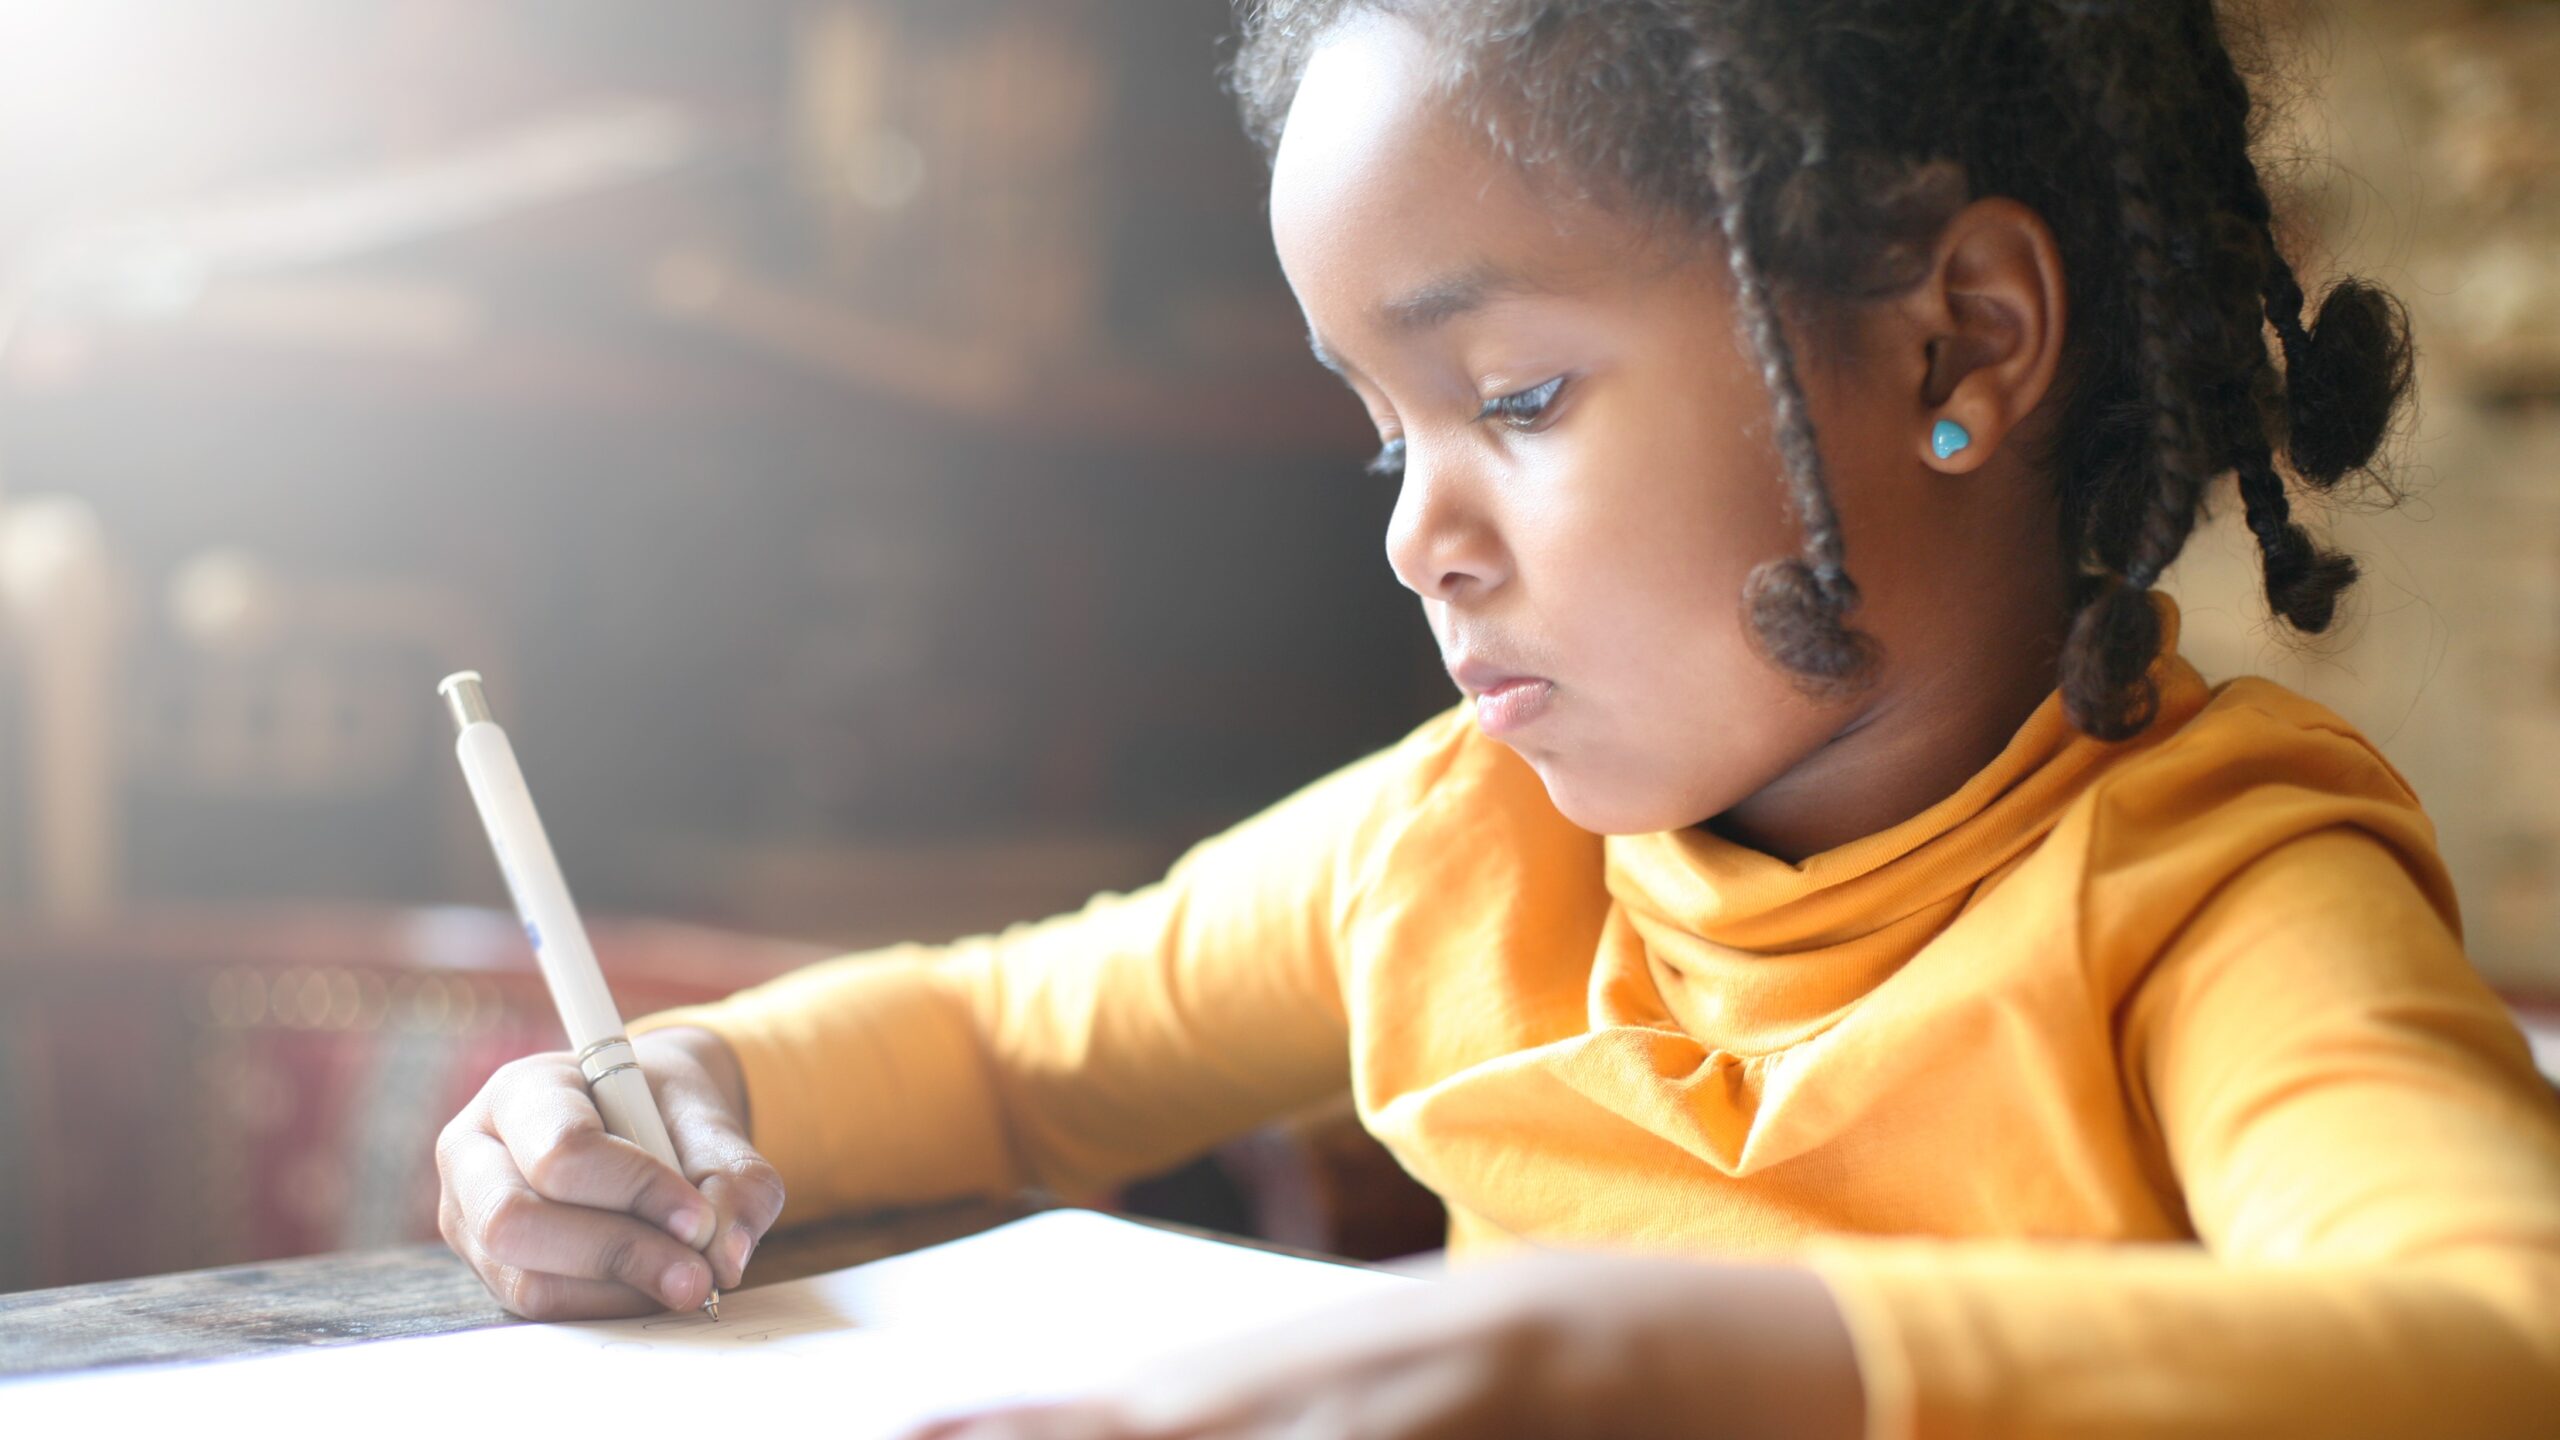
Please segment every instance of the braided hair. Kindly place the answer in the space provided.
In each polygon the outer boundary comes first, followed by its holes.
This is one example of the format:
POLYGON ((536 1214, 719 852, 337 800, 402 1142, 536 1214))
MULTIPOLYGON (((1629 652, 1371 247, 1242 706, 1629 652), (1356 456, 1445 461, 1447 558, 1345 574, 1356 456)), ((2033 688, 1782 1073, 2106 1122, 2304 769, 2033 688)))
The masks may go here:
POLYGON ((2159 616, 2145 596, 2179 555, 2223 474, 2234 475, 2273 613, 2304 634, 2326 630, 2357 570, 2352 558, 2322 549, 2292 516, 2286 479, 2323 492, 2369 469, 2412 383, 2406 312, 2390 294, 2355 278, 2339 282, 2314 312, 2276 237, 2275 215, 2251 148, 2262 116, 2240 61, 2251 35, 2210 0, 1243 0, 1243 35, 1228 75, 1250 134, 1271 154, 1312 49, 1353 13, 1393 13, 1425 31, 1442 61, 1441 89, 1499 156, 1568 193, 1685 224, 1726 249, 1740 327, 1772 397, 1775 438, 1802 550, 1754 570, 1742 600, 1761 649, 1814 693, 1851 691, 1872 677, 1877 647, 1851 621, 1859 603, 1787 324, 1832 304, 1888 296, 1924 278, 1934 236, 1973 197, 2005 195, 2036 209, 2056 236, 2074 322, 2065 343, 2059 422, 2030 462, 2056 478, 2063 552, 2078 577, 2059 680, 2072 723, 2105 740, 2138 734, 2155 717, 2159 616))

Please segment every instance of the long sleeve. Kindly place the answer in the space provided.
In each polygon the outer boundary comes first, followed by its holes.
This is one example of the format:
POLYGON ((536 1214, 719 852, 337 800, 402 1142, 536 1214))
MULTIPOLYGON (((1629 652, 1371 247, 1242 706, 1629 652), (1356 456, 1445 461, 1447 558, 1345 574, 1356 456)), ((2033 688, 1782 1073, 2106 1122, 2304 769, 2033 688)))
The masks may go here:
POLYGON ((2137 1111, 2147 1107, 2203 1246, 2112 1247, 2055 1243, 1835 1242, 1816 1247, 1813 1262, 1844 1305, 1869 1391, 1874 1436, 2227 1434, 2544 1435, 2560 1433, 2560 1109, 2503 1009, 2472 972, 2454 935, 2390 852, 2354 830, 2325 830, 2283 846, 2232 878, 2197 913, 2113 1017, 2137 1111))
POLYGON ((746 1080, 753 1142, 782 1173, 789 1194, 785 1222, 851 1209, 1040 1185, 1072 1196, 1171 1163, 1271 1117, 1346 1089, 1350 1069, 1336 950, 1369 830, 1386 813, 1380 795, 1435 737, 1432 728, 1332 774, 1185 854, 1161 881, 1126 894, 1104 893, 1073 913, 939 946, 903 945, 824 961, 711 1005, 660 1012, 632 1025, 634 1032, 690 1023, 713 1029, 736 1051, 746 1080))

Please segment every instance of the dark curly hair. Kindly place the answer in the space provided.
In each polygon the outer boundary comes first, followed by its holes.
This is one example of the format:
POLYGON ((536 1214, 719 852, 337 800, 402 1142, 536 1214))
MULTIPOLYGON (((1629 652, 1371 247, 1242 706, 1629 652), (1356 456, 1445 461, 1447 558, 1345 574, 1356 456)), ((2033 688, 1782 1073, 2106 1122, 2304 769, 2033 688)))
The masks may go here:
POLYGON ((2036 461, 2058 484, 2064 553, 2079 577, 2059 682, 2073 723, 2105 740, 2137 734, 2155 717, 2159 618, 2146 597, 2197 525, 2213 481, 2231 471, 2262 558, 2269 607, 2299 632, 2324 631, 2358 567, 2322 547, 2291 517, 2285 473, 2322 492, 2369 468, 2411 385, 2406 312, 2391 294, 2354 278, 2337 283, 2308 322, 2304 292, 2275 238, 2272 207, 2251 149, 2262 114, 2240 62, 2257 38, 2210 0, 1247 0, 1229 78, 1251 135, 1271 154, 1312 48, 1348 15, 1384 11, 1419 27, 1445 62, 1444 92, 1501 157, 1580 196, 1686 224, 1725 246, 1741 325, 1770 389, 1786 482, 1804 534, 1801 554, 1756 568, 1743 598, 1762 649, 1814 691, 1854 690, 1871 676, 1876 647, 1850 620, 1858 601, 1783 315, 1890 294, 1922 279, 1934 235, 1972 197, 2006 195, 2037 210, 2056 236, 2071 305, 2058 421, 2036 461))

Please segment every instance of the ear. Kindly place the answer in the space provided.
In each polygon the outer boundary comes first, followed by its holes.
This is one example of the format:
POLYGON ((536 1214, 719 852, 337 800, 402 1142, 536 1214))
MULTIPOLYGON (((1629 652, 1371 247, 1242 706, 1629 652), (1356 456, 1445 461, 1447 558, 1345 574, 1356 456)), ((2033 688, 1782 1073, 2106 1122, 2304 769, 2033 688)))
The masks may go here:
POLYGON ((2066 281, 2058 244, 2040 214, 2016 200, 1994 197, 1973 201, 1946 223, 1934 245, 1930 269, 1919 284, 1900 297, 1910 326, 1902 332, 1922 345, 1913 444, 1925 466, 1945 474, 1968 474, 1986 462, 2047 396, 2059 367, 2067 321, 2066 281), (1942 458, 1933 442, 1941 421, 1952 421, 1966 432, 1970 442, 1942 458))

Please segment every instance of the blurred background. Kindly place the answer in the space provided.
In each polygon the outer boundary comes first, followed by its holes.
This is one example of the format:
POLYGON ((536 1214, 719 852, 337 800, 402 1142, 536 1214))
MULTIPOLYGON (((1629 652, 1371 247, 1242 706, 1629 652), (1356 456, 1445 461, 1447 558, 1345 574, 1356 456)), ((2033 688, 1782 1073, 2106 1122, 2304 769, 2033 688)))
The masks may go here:
MULTIPOLYGON (((1391 490, 1357 471, 1372 441, 1355 401, 1311 362, 1263 227, 1262 170, 1217 85, 1230 11, 1202 0, 0 0, 0 1290, 434 1236, 431 1136, 500 1060, 558 1041, 452 759, 436 678, 475 666, 519 750, 627 1013, 728 990, 835 949, 978 932, 1151 879, 1179 851, 1456 699, 1380 550, 1391 490)), ((2172 583, 2207 673, 2269 672, 2331 703, 2380 740, 2439 817, 2481 967, 2531 1010, 2560 971, 2560 4, 2347 0, 2286 9, 2278 37, 2326 92, 2292 112, 2279 148, 2331 156, 2292 175, 2301 250, 2392 284, 2417 311, 2423 410, 2398 452, 2409 504, 2329 517, 2371 578, 2341 635, 2304 648, 2269 627, 2236 516, 2210 529, 2172 583)), ((1357 1254, 1428 1242, 1432 1210, 1321 1115, 1251 1139, 1121 1202, 1357 1254)))

